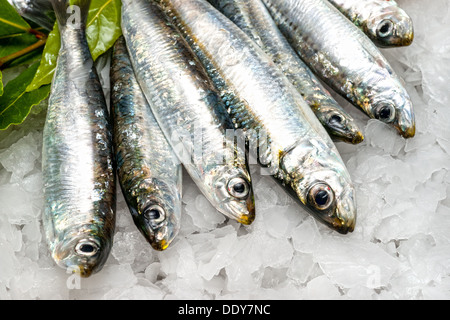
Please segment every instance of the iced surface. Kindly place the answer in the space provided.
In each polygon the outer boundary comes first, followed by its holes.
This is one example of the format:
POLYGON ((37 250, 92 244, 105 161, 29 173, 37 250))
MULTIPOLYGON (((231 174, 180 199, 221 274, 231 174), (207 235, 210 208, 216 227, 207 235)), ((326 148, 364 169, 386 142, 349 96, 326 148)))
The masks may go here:
MULTIPOLYGON (((418 0, 397 0, 415 20, 416 39, 412 47, 382 50, 397 72, 405 81, 414 103, 417 120, 417 136, 407 142, 385 124, 367 118, 341 98, 337 98, 365 129, 366 141, 358 146, 337 144, 351 174, 356 187, 359 213, 356 229, 353 234, 342 236, 328 229, 309 216, 270 178, 258 176, 257 166, 252 166, 257 212, 257 218, 253 225, 245 227, 224 217, 212 207, 184 172, 182 227, 179 236, 165 252, 155 252, 135 227, 119 188, 116 233, 112 252, 102 272, 87 279, 81 279, 55 266, 46 246, 41 220, 43 204, 41 164, 42 126, 46 111, 42 106, 35 108, 23 126, 12 127, 0 135, 0 300, 5 299, 450 299, 450 74, 450 4, 448 0, 435 0, 431 3, 418 0)), ((103 60, 99 66, 100 74, 107 76, 108 61, 103 60)), ((107 93, 109 81, 103 80, 107 93)), ((5 79, 13 77, 7 73, 5 79)))

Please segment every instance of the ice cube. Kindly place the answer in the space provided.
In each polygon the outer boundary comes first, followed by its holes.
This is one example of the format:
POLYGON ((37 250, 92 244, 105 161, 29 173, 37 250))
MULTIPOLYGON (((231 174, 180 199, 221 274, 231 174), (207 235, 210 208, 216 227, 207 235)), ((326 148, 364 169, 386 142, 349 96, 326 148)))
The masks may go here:
POLYGON ((8 149, 0 154, 0 162, 6 170, 13 173, 12 181, 16 182, 19 181, 27 174, 33 170, 35 166, 35 162, 40 155, 40 151, 38 151, 39 140, 38 135, 40 134, 32 132, 14 144, 8 149))
POLYGON ((307 287, 307 299, 314 300, 333 300, 337 299, 341 297, 341 295, 337 287, 324 275, 315 278, 308 282, 307 287))
POLYGON ((354 238, 337 236, 325 237, 314 252, 314 258, 319 264, 325 275, 335 283, 346 288, 352 288, 358 286, 363 286, 373 289, 379 288, 387 285, 394 274, 398 269, 398 261, 390 255, 385 252, 381 247, 373 243, 354 238))
POLYGON ((34 219, 35 217, 35 213, 31 204, 28 193, 21 188, 15 184, 8 184, 0 186, 0 215, 8 217, 9 222, 18 225, 26 223, 34 219))
POLYGON ((315 263, 313 260, 313 256, 310 254, 296 253, 293 258, 287 273, 288 276, 295 281, 301 284, 305 283, 311 275, 315 265, 315 263))
POLYGON ((292 237, 293 245, 296 251, 304 253, 312 253, 316 247, 317 247, 321 240, 321 236, 318 230, 316 221, 312 217, 308 217, 295 229, 294 229, 292 233, 292 237))
POLYGON ((203 194, 198 194, 195 199, 195 201, 186 205, 185 209, 187 214, 190 215, 195 226, 199 227, 202 230, 210 230, 215 228, 218 224, 223 223, 226 219, 224 215, 217 211, 206 198, 203 194))
POLYGON ((156 282, 159 275, 160 274, 161 264, 160 262, 155 262, 151 264, 145 269, 145 278, 149 280, 151 283, 155 283, 156 282))
POLYGON ((284 206, 274 206, 268 210, 263 210, 259 209, 258 214, 264 222, 264 227, 267 231, 267 233, 276 238, 286 238, 289 232, 290 227, 290 223, 288 218, 286 214, 288 207, 284 206))

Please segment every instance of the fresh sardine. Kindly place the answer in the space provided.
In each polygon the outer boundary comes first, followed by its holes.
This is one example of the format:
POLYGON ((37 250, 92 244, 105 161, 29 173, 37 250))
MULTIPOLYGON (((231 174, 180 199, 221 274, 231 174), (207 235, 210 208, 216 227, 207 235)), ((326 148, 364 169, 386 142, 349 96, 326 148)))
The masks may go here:
POLYGON ((408 46, 412 44, 414 37, 414 32, 413 21, 405 11, 399 7, 395 1, 391 0, 327 0, 331 3, 343 13, 348 18, 368 35, 377 46, 382 47, 391 47, 408 46))
POLYGON ((181 211, 182 167, 156 121, 137 81, 129 57, 124 39, 120 37, 114 45, 111 69, 111 113, 113 117, 115 154, 119 179, 122 190, 135 224, 155 250, 165 250, 177 235, 180 228, 181 211))
POLYGON ((340 13, 335 7, 325 0, 262 0, 266 5, 279 28, 302 59, 318 76, 337 92, 342 95, 372 118, 378 119, 395 127, 406 139, 415 136, 415 119, 410 98, 400 79, 379 50, 366 35, 340 13))
POLYGON ((258 44, 283 72, 301 94, 305 100, 312 109, 319 120, 333 138, 334 139, 356 144, 362 142, 364 137, 354 120, 346 111, 342 109, 330 94, 323 86, 299 57, 278 29, 261 0, 210 0, 208 1, 218 9, 239 27, 257 44, 258 44))
POLYGON ((137 79, 161 128, 172 147, 189 174, 207 199, 223 214, 244 224, 251 224, 255 217, 255 210, 251 179, 245 157, 245 150, 234 142, 233 136, 229 137, 228 131, 233 131, 233 124, 214 86, 188 45, 173 26, 167 21, 164 15, 152 1, 144 0, 122 0, 122 29, 137 79))
POLYGON ((29 20, 43 27, 48 30, 52 30, 54 25, 55 20, 55 16, 51 2, 51 0, 7 0, 17 11, 20 15, 29 20))
POLYGON ((332 228, 342 233, 353 231, 356 219, 356 210, 354 190, 349 174, 333 142, 310 108, 305 102, 300 94, 269 57, 240 29, 205 0, 158 0, 165 12, 177 26, 201 60, 210 76, 221 91, 222 99, 227 102, 228 109, 237 127, 246 131, 251 151, 265 169, 265 173, 270 174, 295 198, 318 219, 332 228))
POLYGON ((50 94, 48 110, 44 131, 43 152, 43 173, 45 206, 43 219, 47 240, 54 259, 59 265, 87 277, 93 273, 100 271, 107 259, 112 245, 115 226, 115 171, 113 157, 112 135, 106 102, 88 46, 85 33, 85 26, 90 0, 82 0, 78 1, 81 17, 79 28, 75 28, 73 24, 65 24, 70 16, 67 12, 68 0, 52 0, 58 19, 61 36, 61 47, 50 94))

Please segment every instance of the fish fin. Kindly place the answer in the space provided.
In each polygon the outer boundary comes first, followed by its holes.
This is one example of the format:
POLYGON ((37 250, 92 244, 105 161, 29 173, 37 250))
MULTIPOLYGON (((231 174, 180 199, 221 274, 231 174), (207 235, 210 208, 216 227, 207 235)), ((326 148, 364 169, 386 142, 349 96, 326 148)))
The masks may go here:
POLYGON ((69 23, 76 25, 81 28, 84 28, 86 25, 87 18, 91 1, 92 0, 77 0, 73 1, 67 0, 50 0, 52 4, 60 29, 62 29, 69 23), (72 1, 72 5, 70 4, 72 1))

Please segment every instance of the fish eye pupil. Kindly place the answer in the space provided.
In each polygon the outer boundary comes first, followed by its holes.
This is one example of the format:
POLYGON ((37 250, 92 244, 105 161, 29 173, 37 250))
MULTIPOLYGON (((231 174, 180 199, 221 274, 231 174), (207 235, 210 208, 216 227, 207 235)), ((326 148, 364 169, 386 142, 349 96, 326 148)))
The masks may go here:
POLYGON ((387 106, 384 107, 380 110, 379 115, 380 119, 390 119, 392 113, 391 109, 387 106))
POLYGON ((330 118, 329 122, 331 125, 338 126, 342 126, 343 120, 344 120, 342 116, 338 115, 334 115, 330 118))
POLYGON ((386 37, 392 33, 393 25, 391 21, 389 20, 385 20, 379 25, 378 32, 378 36, 382 37, 386 37))
POLYGON ((80 247, 80 251, 84 253, 91 253, 95 251, 95 248, 91 245, 85 244, 81 246, 80 247))
POLYGON ((161 215, 160 211, 156 209, 152 209, 152 210, 147 211, 147 215, 149 219, 159 219, 161 215))
POLYGON ((231 196, 238 198, 243 198, 247 196, 249 192, 249 186, 247 182, 242 178, 238 177, 239 178, 234 178, 230 180, 227 186, 228 192, 231 196))
POLYGON ((319 190, 321 191, 317 192, 314 199, 317 204, 317 205, 322 206, 326 205, 328 201, 329 197, 329 196, 328 192, 324 190, 319 190))
POLYGON ((381 33, 385 34, 386 33, 389 31, 389 25, 388 23, 384 23, 381 28, 381 30, 380 28, 381 33))
POLYGON ((342 122, 342 117, 338 115, 333 115, 330 120, 333 122, 340 122, 338 123, 342 122))
POLYGON ((383 118, 389 118, 391 114, 391 112, 389 108, 383 108, 380 113, 380 117, 383 118))
POLYGON ((244 193, 246 189, 245 185, 242 183, 238 183, 234 185, 233 188, 234 191, 239 194, 244 193))
POLYGON ((99 249, 98 245, 91 241, 87 241, 83 240, 79 242, 78 243, 75 248, 75 252, 80 255, 88 257, 94 256, 97 252, 99 249))
POLYGON ((154 204, 149 207, 145 210, 144 211, 144 217, 152 226, 156 227, 166 219, 166 215, 164 209, 158 205, 154 204))

